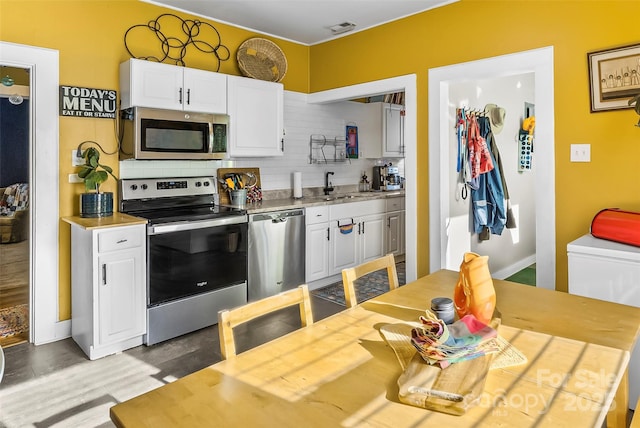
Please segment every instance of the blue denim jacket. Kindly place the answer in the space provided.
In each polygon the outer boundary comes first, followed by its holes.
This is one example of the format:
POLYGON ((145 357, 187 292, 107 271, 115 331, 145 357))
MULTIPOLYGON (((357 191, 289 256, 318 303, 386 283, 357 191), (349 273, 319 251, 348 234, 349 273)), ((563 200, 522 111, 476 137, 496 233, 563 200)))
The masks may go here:
MULTIPOLYGON (((501 235, 506 223, 506 207, 504 191, 502 185, 501 172, 492 153, 491 156, 495 168, 490 171, 480 175, 477 189, 471 189, 474 232, 480 234, 486 225, 492 234, 501 235)), ((491 152, 490 144, 493 142, 493 138, 486 138, 491 131, 489 119, 485 117, 481 117, 477 119, 481 135, 485 138, 491 152)))

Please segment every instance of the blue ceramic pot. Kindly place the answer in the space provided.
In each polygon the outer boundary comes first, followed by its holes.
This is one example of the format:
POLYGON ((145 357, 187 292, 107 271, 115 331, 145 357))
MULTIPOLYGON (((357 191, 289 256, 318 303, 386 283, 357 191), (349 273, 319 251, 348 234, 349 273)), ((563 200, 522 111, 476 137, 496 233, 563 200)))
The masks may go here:
POLYGON ((102 193, 84 193, 80 195, 80 216, 91 218, 113 216, 113 192, 104 192, 102 193))

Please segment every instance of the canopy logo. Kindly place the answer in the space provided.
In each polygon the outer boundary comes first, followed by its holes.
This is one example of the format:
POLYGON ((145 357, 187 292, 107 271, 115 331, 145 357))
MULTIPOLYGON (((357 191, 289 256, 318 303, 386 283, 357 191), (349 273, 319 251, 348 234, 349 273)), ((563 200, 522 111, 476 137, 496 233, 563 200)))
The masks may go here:
POLYGON ((60 116, 99 118, 104 118, 115 119, 117 108, 117 91, 113 90, 78 87, 60 85, 60 116))

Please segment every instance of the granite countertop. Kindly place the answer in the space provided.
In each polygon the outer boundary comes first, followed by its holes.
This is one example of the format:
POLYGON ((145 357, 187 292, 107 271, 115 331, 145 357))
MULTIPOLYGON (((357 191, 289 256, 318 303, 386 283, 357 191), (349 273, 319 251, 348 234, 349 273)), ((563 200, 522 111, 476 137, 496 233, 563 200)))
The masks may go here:
POLYGON ((361 192, 339 193, 327 196, 306 196, 300 199, 287 198, 273 199, 267 199, 260 202, 247 204, 246 207, 248 214, 252 214, 272 211, 328 205, 332 205, 378 199, 384 199, 394 197, 400 197, 405 195, 404 189, 395 191, 379 191, 361 192))
MULTIPOLYGON (((291 209, 330 205, 396 197, 403 197, 405 194, 404 190, 398 190, 394 191, 345 192, 347 193, 339 192, 328 196, 318 195, 307 195, 300 199, 294 199, 290 197, 271 198, 255 203, 247 204, 246 209, 248 214, 252 214, 291 209)), ((113 227, 147 223, 146 219, 118 212, 114 212, 113 216, 97 218, 86 218, 78 216, 63 217, 62 220, 70 224, 79 226, 85 229, 92 229, 113 227)))

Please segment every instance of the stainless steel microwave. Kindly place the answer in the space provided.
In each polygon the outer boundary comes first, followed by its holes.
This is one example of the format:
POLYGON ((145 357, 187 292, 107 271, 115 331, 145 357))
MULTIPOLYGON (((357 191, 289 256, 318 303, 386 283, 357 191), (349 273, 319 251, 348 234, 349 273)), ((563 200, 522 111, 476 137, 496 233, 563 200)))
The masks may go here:
POLYGON ((228 116, 203 113, 195 113, 180 111, 135 107, 121 111, 121 116, 123 133, 120 149, 120 159, 165 160, 194 160, 223 159, 227 158, 227 148, 228 116))

